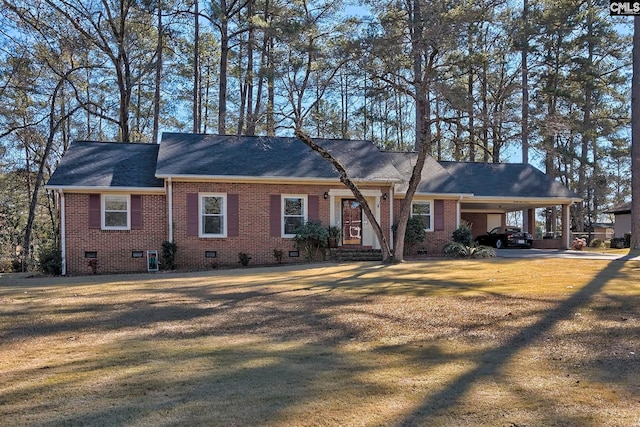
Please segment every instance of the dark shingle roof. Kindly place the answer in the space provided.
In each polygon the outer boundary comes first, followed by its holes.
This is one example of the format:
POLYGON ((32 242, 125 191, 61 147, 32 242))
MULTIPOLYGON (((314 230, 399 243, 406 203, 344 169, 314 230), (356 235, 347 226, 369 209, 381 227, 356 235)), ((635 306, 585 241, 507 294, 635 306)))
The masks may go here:
POLYGON ((631 213, 631 202, 630 202, 615 206, 608 210, 603 213, 620 214, 627 214, 631 213))
MULTIPOLYGON (((417 189, 417 193, 428 194, 461 194, 463 191, 456 179, 432 157, 426 157, 421 176, 421 181, 417 189)), ((406 191, 410 177, 417 159, 417 154, 412 152, 385 152, 384 155, 391 160, 392 164, 396 167, 405 181, 397 187, 397 191, 402 192, 406 191)))
POLYGON ((564 198, 579 199, 578 195, 559 182, 552 179, 541 171, 531 165, 518 163, 486 163, 452 162, 442 161, 438 163, 454 177, 458 183, 462 193, 471 193, 479 197, 548 198, 564 198))
MULTIPOLYGON (((417 189, 417 193, 428 194, 472 194, 479 197, 534 198, 579 198, 576 194, 560 183, 551 179, 545 174, 531 165, 508 163, 482 163, 437 161, 431 157, 427 157, 422 173, 421 181, 417 189)), ((389 152, 385 153, 407 181, 397 189, 401 192, 406 191, 408 181, 417 158, 417 153, 403 153, 389 152)))
MULTIPOLYGON (((72 143, 48 183, 46 187, 164 188, 163 178, 169 176, 294 179, 322 179, 337 180, 340 176, 330 163, 296 137, 226 136, 195 134, 164 133, 161 145, 147 144, 107 143, 80 141, 72 143)), ((417 194, 472 194, 477 197, 518 198, 579 198, 575 193, 531 165, 506 163, 439 162, 427 156, 417 194)), ((382 152, 369 141, 318 139, 314 141, 326 149, 344 165, 352 179, 373 182, 398 182, 398 192, 406 191, 406 186, 417 157, 417 153, 402 153, 382 152)))
MULTIPOLYGON (((338 179, 339 175, 332 165, 297 138, 290 137, 238 136, 226 136, 194 134, 164 133, 160 147, 156 176, 196 176, 278 178, 323 179, 338 179)), ((385 181, 400 179, 398 171, 381 157, 378 149, 369 141, 318 139, 314 141, 326 149, 346 167, 351 178, 356 180, 385 181)))
POLYGON ((159 146, 155 144, 151 144, 75 141, 69 147, 47 184, 48 187, 93 187, 164 188, 164 181, 155 177, 155 169, 159 146))

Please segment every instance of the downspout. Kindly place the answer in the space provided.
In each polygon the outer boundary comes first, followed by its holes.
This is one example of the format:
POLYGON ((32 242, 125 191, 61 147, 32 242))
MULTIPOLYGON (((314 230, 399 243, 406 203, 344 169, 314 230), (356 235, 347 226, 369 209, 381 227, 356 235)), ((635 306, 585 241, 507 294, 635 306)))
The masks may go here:
POLYGON ((461 218, 461 202, 464 196, 460 195, 458 201, 457 199, 456 208, 456 228, 457 230, 460 226, 461 218))
POLYGON ((58 197, 59 195, 60 215, 61 241, 61 272, 62 276, 66 275, 67 268, 66 257, 66 236, 65 203, 65 199, 63 190, 59 188, 58 197))
POLYGON ((167 187, 168 195, 168 228, 169 226, 168 234, 168 238, 169 242, 174 243, 173 230, 173 203, 172 184, 172 180, 170 176, 168 178, 168 189, 167 187))
POLYGON ((393 183, 390 187, 390 191, 389 198, 390 201, 389 206, 389 235, 390 249, 393 249, 395 245, 394 241, 393 224, 394 220, 393 216, 394 202, 394 194, 395 186, 393 183))

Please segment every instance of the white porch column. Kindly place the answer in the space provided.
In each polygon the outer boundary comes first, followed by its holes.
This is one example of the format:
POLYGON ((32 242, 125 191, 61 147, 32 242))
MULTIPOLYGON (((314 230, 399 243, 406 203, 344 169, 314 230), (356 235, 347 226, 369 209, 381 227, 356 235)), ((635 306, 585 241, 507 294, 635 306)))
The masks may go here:
POLYGON ((571 241, 570 218, 570 205, 566 204, 567 205, 562 205, 562 227, 563 245, 562 249, 569 249, 571 245, 571 241))

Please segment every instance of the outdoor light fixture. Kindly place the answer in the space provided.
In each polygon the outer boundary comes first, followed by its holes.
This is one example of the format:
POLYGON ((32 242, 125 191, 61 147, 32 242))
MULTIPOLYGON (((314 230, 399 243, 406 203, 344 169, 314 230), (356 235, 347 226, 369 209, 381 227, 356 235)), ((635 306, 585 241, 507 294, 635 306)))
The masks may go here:
POLYGON ((327 198, 328 200, 329 194, 328 192, 324 192, 323 197, 326 201, 327 198))
POLYGON ((382 199, 385 200, 387 200, 388 195, 386 194, 388 193, 383 193, 382 195, 382 199))

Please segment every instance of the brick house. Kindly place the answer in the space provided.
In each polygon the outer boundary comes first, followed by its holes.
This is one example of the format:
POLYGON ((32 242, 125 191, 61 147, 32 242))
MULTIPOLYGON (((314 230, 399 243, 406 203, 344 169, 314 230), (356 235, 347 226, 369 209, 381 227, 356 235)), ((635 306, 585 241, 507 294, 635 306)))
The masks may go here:
MULTIPOLYGON (((160 252, 164 240, 177 244, 176 265, 186 269, 205 269, 215 265, 237 265, 239 251, 252 257, 252 264, 275 264, 274 248, 284 251, 283 263, 301 261, 301 255, 293 245, 294 228, 301 223, 311 219, 342 228, 342 247, 380 247, 369 222, 351 193, 340 181, 338 173, 327 161, 295 137, 248 137, 165 133, 159 145, 77 141, 71 144, 45 188, 58 193, 63 257, 63 274, 85 274, 89 272, 88 260, 96 258, 101 272, 147 271, 148 257, 160 252)), ((474 234, 482 234, 495 225, 504 225, 506 211, 555 205, 567 206, 578 200, 574 193, 530 165, 440 162, 428 157, 420 185, 412 203, 412 214, 422 218, 427 234, 423 249, 437 255, 462 221, 474 224, 474 234)), ((383 152, 368 141, 326 140, 316 140, 345 166, 351 178, 358 184, 389 240, 393 243, 392 226, 401 209, 408 178, 417 154, 383 152)))

